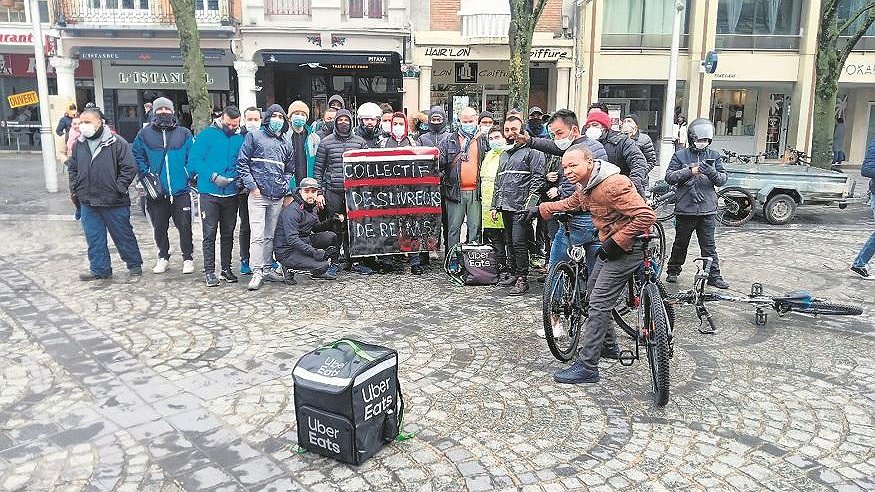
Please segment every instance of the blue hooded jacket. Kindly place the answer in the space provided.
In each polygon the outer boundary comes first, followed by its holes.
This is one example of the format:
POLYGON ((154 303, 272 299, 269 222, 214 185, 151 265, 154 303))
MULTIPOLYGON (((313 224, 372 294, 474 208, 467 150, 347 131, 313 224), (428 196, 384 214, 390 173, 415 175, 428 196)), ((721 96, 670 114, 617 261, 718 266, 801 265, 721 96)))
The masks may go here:
POLYGON ((149 172, 158 174, 164 191, 172 196, 189 192, 189 156, 192 144, 192 134, 186 127, 174 126, 166 128, 159 127, 154 121, 149 125, 142 128, 138 133, 133 142, 132 152, 138 167, 140 178, 149 172))
POLYGON ((861 175, 870 178, 869 187, 869 191, 875 200, 875 138, 869 144, 861 169, 861 175))
POLYGON ((282 107, 277 104, 272 104, 266 112, 261 128, 256 131, 247 133, 237 159, 237 171, 244 187, 249 191, 258 188, 263 196, 277 200, 282 198, 288 193, 290 181, 294 173, 294 148, 284 139, 284 134, 289 131, 290 125, 282 107), (284 124, 278 135, 269 129, 270 116, 274 113, 283 114, 284 124))
POLYGON ((240 185, 236 166, 239 152, 244 140, 244 135, 238 131, 230 136, 226 135, 218 120, 203 130, 194 138, 189 161, 189 172, 198 175, 198 192, 218 196, 235 196, 239 191, 240 185), (235 178, 234 182, 224 187, 219 187, 209 179, 214 172, 227 178, 235 178))

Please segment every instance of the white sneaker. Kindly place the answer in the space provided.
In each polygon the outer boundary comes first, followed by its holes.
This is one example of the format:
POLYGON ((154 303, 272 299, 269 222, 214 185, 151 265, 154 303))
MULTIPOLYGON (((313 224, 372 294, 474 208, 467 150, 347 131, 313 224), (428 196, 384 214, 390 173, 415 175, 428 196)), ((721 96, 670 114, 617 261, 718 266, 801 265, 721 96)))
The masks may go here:
POLYGON ((154 274, 160 274, 166 272, 169 266, 169 260, 167 259, 159 258, 156 263, 155 267, 152 270, 154 274))
POLYGON ((185 274, 191 274, 195 272, 195 268, 194 261, 192 260, 184 260, 183 262, 183 266, 182 273, 185 274))
POLYGON ((260 271, 253 271, 251 280, 246 288, 251 291, 258 290, 263 284, 263 273, 260 271))

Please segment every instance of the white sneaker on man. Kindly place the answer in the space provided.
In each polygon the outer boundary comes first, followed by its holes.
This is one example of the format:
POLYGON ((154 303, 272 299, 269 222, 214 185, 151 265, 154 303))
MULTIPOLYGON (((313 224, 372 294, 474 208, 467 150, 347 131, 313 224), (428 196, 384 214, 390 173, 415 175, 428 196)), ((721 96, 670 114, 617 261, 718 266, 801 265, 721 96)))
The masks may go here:
POLYGON ((166 272, 169 266, 169 259, 159 258, 157 261, 155 266, 152 270, 154 274, 160 274, 166 272))
POLYGON ((194 261, 192 260, 184 260, 183 262, 183 266, 182 273, 185 274, 191 274, 195 272, 195 268, 194 261))

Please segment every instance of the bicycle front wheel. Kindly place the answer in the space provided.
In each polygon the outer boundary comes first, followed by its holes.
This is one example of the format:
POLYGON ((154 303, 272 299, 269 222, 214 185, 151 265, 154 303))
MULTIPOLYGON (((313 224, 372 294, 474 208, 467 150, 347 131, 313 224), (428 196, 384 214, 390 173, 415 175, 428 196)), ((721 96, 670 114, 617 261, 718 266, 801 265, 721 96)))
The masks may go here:
POLYGON ((661 223, 658 221, 654 223, 652 232, 660 237, 656 243, 651 242, 652 249, 651 259, 656 276, 659 277, 662 273, 669 254, 666 244, 666 235, 665 230, 661 223))
POLYGON ((718 199, 717 217, 720 222, 725 225, 735 227, 743 225, 754 216, 755 200, 752 194, 745 189, 740 187, 732 186, 720 189, 717 193, 718 199))
POLYGON ((585 286, 578 285, 578 280, 574 274, 574 270, 568 262, 559 262, 550 269, 544 285, 542 313, 545 338, 549 349, 555 358, 565 363, 572 359, 577 347, 584 316, 581 297, 585 295, 585 286))
POLYGON ((645 311, 645 320, 644 339, 651 374, 651 378, 654 394, 654 401, 657 406, 662 407, 668 402, 670 381, 669 370, 670 351, 668 318, 663 300, 658 287, 654 284, 647 284, 643 291, 642 307, 645 311))
POLYGON ((862 307, 843 303, 839 303, 820 300, 813 300, 809 306, 798 305, 794 304, 790 306, 790 310, 802 313, 818 315, 861 315, 863 311, 862 307))
POLYGON ((676 200, 673 191, 669 197, 659 197, 654 208, 655 213, 659 222, 670 220, 675 216, 675 204, 676 200))

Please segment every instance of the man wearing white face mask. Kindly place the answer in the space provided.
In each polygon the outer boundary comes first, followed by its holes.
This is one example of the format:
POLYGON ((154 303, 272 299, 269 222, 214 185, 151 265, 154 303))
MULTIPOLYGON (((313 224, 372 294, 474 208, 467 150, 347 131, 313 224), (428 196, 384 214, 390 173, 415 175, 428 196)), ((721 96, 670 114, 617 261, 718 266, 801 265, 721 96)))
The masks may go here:
POLYGON ((295 189, 302 180, 307 177, 313 177, 315 160, 319 144, 321 139, 308 124, 309 114, 309 107, 302 101, 298 100, 293 102, 288 109, 288 117, 291 124, 291 130, 285 134, 285 139, 294 148, 295 164, 294 180, 290 183, 290 191, 295 189))
POLYGON ((600 110, 592 110, 587 116, 585 127, 585 135, 591 139, 599 141, 604 147, 607 154, 607 161, 619 167, 622 175, 629 177, 642 197, 644 196, 648 178, 648 164, 644 155, 633 140, 621 133, 611 129, 611 120, 607 113, 600 110))
POLYGON ((440 152, 439 166, 443 174, 441 186, 447 215, 447 253, 460 242, 462 224, 467 221, 467 242, 475 242, 479 241, 482 209, 481 202, 481 183, 479 177, 480 166, 487 150, 478 136, 477 112, 474 108, 466 107, 459 112, 459 127, 437 146, 440 152))
POLYGON ((658 163, 657 156, 651 137, 645 133, 641 132, 639 127, 640 121, 638 115, 634 114, 630 114, 623 119, 621 131, 636 143, 644 155, 649 165, 648 172, 654 168, 658 163))
MULTIPOLYGON (((402 147, 415 146, 417 142, 409 136, 409 130, 408 121, 405 115, 400 112, 393 113, 390 122, 390 129, 388 137, 383 143, 383 148, 397 148, 402 147)), ((424 273, 420 253, 408 253, 407 258, 412 274, 416 275, 420 275, 424 273)))
POLYGON ((691 121, 688 127, 689 148, 679 150, 674 154, 666 171, 666 182, 677 187, 675 210, 676 214, 675 238, 667 268, 667 282, 676 283, 685 260, 692 233, 696 233, 702 257, 710 257, 713 261, 707 284, 722 289, 729 287, 721 275, 715 240, 717 201, 716 187, 724 186, 728 178, 723 166, 721 153, 709 147, 714 135, 714 126, 710 120, 702 118, 691 121))
MULTIPOLYGON (((251 232, 249 220, 248 203, 249 192, 243 187, 238 197, 238 214, 240 221, 239 238, 238 238, 241 262, 239 271, 243 275, 250 275, 252 272, 249 262, 250 258, 250 244, 251 232)), ((256 107, 252 106, 243 111, 244 127, 241 133, 244 137, 246 133, 259 131, 262 123, 261 111, 256 107)))

